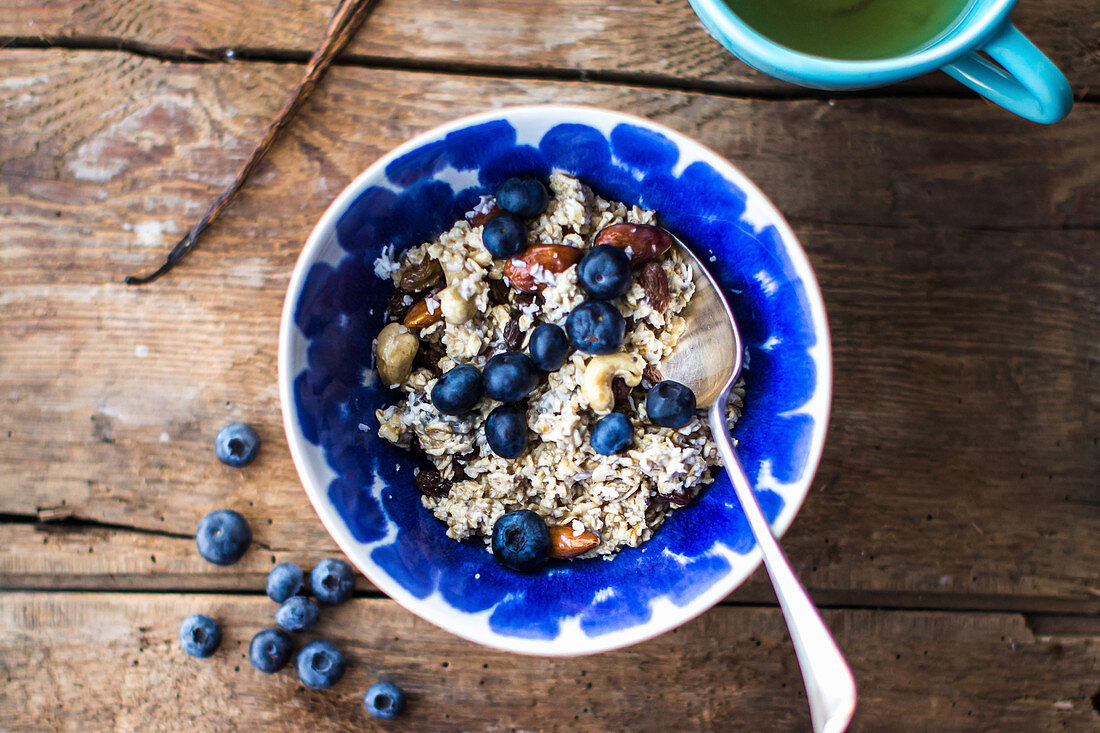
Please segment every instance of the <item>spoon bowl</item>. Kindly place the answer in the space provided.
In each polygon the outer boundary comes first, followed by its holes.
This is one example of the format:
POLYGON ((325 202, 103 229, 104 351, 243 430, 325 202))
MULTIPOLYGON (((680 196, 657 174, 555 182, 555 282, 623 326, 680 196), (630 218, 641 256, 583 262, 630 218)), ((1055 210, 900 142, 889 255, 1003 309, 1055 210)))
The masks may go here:
POLYGON ((856 702, 856 691, 854 678, 842 654, 806 592, 791 569, 760 507, 749 479, 738 458, 728 429, 727 410, 730 393, 742 369, 743 351, 739 331, 731 309, 717 282, 695 254, 673 235, 680 253, 692 266, 695 292, 681 314, 686 322, 685 332, 671 354, 661 362, 661 371, 664 378, 679 382, 693 389, 698 407, 707 409, 711 431, 736 494, 760 550, 788 626, 806 686, 814 733, 838 733, 846 729, 854 713, 856 702))

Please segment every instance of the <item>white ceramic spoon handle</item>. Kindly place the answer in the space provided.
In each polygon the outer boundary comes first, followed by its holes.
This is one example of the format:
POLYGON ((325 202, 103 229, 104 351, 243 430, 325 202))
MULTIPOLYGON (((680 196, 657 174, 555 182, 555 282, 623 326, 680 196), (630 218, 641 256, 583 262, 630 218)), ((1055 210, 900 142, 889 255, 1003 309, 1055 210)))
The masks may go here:
POLYGON ((726 413, 728 394, 724 392, 710 409, 709 416, 712 432, 739 500, 761 552, 789 630, 804 679, 815 733, 840 733, 846 729, 854 713, 856 702, 856 690, 854 678, 842 654, 804 589, 792 571, 758 503, 748 478, 737 457, 727 428, 726 413))

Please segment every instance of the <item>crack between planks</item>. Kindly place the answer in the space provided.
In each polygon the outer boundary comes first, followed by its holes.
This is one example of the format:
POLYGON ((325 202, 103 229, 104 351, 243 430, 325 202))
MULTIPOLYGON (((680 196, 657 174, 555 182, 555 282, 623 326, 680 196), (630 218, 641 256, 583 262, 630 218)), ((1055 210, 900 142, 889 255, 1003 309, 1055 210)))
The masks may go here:
MULTIPOLYGON (((907 99, 916 98, 973 99, 975 94, 961 85, 956 89, 926 89, 891 86, 855 92, 838 93, 792 86, 788 88, 765 89, 749 85, 670 76, 657 73, 547 66, 527 66, 463 61, 390 57, 370 54, 344 53, 337 57, 332 65, 369 69, 490 78, 569 82, 589 82, 759 101, 831 101, 839 99, 907 99)), ((178 48, 106 36, 0 36, 0 49, 50 49, 123 52, 166 62, 210 64, 244 61, 299 65, 307 64, 311 55, 308 50, 238 47, 178 48)), ((1085 92, 1074 96, 1076 102, 1086 104, 1100 102, 1100 93, 1085 92)))
MULTIPOLYGON (((35 529, 45 532, 83 531, 89 529, 100 529, 176 539, 194 540, 194 535, 137 526, 78 517, 73 515, 55 516, 50 515, 53 510, 42 510, 35 514, 0 513, 0 525, 7 524, 32 525, 35 529)), ((271 551, 267 547, 253 541, 258 546, 271 551)))

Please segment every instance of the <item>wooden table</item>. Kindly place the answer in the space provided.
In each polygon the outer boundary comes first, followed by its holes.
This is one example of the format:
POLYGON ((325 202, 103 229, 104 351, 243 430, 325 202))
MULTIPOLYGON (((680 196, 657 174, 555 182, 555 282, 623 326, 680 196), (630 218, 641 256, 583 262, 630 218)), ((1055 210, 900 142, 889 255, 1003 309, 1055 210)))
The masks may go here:
POLYGON ((705 34, 684 0, 629 2, 479 0, 382 2, 234 206, 184 265, 154 286, 127 288, 121 279, 155 264, 230 178, 299 77, 333 4, 298 0, 7 0, 0 29, 0 730, 459 730, 532 731, 807 730, 808 716, 799 673, 774 598, 762 572, 700 619, 648 643, 590 658, 545 660, 487 651, 420 621, 362 581, 354 601, 325 614, 317 634, 340 643, 352 660, 346 680, 328 692, 306 692, 291 672, 261 676, 246 661, 247 640, 272 618, 263 576, 278 561, 309 565, 337 552, 302 492, 282 434, 274 357, 280 306, 294 261, 317 216, 356 173, 398 143, 440 122, 495 105, 572 101, 640 113, 693 136, 741 166, 790 218, 821 281, 832 327, 836 391, 826 451, 808 500, 782 543, 851 661, 862 693, 855 730, 1096 730, 1100 721, 1100 90, 1100 5, 1094 0, 1023 0, 1014 17, 1068 75, 1079 98, 1069 119, 1047 128, 1017 119, 939 74, 882 90, 834 97, 781 84, 745 68, 705 34), (193 534, 199 517, 221 506, 239 510, 253 522, 254 548, 233 568, 209 566, 195 552, 193 534), (238 418, 256 425, 265 443, 259 462, 244 471, 217 464, 210 448, 217 429, 238 418), (220 618, 227 637, 214 659, 192 661, 177 646, 178 623, 199 610, 220 618), (402 720, 383 727, 364 715, 361 693, 382 673, 404 685, 412 700, 402 720))

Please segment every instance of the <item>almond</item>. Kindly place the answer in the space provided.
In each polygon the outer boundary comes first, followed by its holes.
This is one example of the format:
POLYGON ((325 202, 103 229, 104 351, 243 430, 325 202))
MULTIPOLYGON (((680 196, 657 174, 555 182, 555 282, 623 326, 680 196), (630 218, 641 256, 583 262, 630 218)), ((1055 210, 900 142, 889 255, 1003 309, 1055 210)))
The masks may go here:
POLYGON ((409 328, 424 328, 443 320, 442 308, 438 300, 438 297, 433 295, 419 301, 410 307, 403 320, 403 325, 409 328), (429 297, 435 301, 434 308, 429 309, 428 301, 429 297))
POLYGON ((578 248, 563 244, 537 244, 529 247, 521 254, 507 262, 504 267, 504 276, 512 287, 523 292, 536 292, 552 282, 552 276, 565 271, 581 259, 583 252, 578 248))
POLYGON ((673 236, 667 231, 654 225, 620 223, 606 227, 597 234, 594 240, 594 245, 610 245, 623 250, 630 256, 631 266, 638 266, 658 258, 670 249, 673 243, 673 236))
POLYGON ((568 559, 576 557, 597 547, 600 543, 598 536, 587 530, 583 531, 578 535, 574 534, 573 528, 569 525, 549 527, 550 538, 549 558, 568 559))

